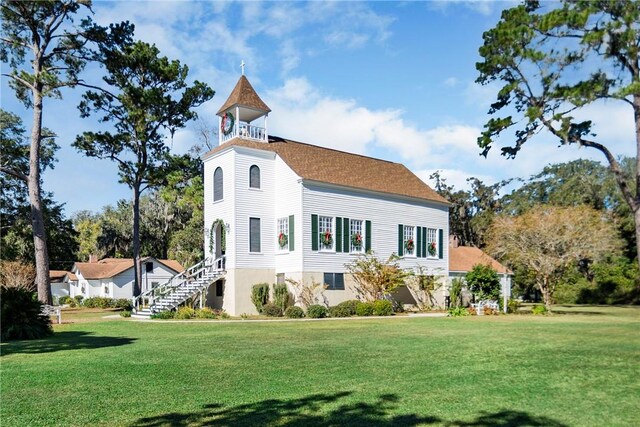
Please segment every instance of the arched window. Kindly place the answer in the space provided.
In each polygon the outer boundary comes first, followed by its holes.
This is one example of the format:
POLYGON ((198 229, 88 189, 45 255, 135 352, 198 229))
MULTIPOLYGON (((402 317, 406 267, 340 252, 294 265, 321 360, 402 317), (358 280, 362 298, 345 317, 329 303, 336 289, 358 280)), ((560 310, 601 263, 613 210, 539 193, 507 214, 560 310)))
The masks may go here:
POLYGON ((223 172, 222 170, 219 166, 214 172, 214 189, 213 193, 214 197, 214 201, 222 200, 223 198, 223 172))
POLYGON ((249 170, 250 174, 249 180, 250 188, 257 188, 257 189, 261 188, 260 175, 260 170, 258 166, 256 165, 252 165, 249 170))

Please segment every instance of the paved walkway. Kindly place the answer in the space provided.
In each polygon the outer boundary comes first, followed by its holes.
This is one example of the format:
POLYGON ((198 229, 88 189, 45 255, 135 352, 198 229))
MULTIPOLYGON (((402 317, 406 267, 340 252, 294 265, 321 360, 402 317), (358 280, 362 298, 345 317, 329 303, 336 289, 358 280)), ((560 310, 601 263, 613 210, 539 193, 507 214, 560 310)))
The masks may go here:
MULTIPOLYGON (((312 319, 308 318, 296 319, 284 318, 262 319, 191 319, 185 320, 169 319, 165 320, 159 319, 150 319, 130 318, 134 321, 147 322, 174 323, 221 323, 276 322, 282 322, 303 321, 307 322, 320 321, 336 321, 345 320, 352 321, 377 319, 378 320, 383 319, 387 320, 392 319, 404 319, 418 317, 446 317, 448 313, 442 312, 434 312, 430 313, 410 313, 406 315, 392 316, 359 316, 349 317, 312 319)), ((107 318, 120 317, 119 315, 117 316, 104 316, 107 318)))

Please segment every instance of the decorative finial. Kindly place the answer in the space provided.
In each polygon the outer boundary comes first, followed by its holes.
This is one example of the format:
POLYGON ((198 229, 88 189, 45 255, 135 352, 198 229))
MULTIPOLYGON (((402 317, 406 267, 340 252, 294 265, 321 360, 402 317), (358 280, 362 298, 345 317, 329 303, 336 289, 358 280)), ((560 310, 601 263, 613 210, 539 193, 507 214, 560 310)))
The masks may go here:
POLYGON ((244 71, 245 63, 242 59, 241 64, 242 75, 244 75, 244 71))

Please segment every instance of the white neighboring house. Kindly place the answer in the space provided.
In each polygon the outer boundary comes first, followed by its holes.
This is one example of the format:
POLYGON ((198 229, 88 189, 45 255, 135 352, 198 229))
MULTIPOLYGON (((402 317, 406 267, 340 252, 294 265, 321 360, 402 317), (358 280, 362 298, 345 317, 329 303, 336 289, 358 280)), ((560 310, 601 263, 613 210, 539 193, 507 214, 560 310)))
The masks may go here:
POLYGON ((385 258, 394 253, 401 255, 400 266, 409 269, 422 265, 427 272, 447 276, 449 263, 448 236, 448 211, 451 204, 401 164, 270 136, 267 131, 267 116, 270 110, 243 75, 218 113, 220 120, 219 146, 204 155, 205 251, 207 256, 226 257, 226 275, 215 284, 215 292, 209 292, 208 304, 226 310, 229 314, 256 313, 250 298, 252 286, 258 283, 283 283, 289 278, 309 283, 313 281, 329 285, 325 295, 330 305, 354 298, 353 281, 346 272, 345 265, 367 250, 373 250, 378 257, 385 258))
POLYGON ((57 298, 70 295, 70 287, 74 280, 78 280, 73 273, 67 271, 57 270, 50 270, 50 281, 51 287, 52 297, 57 298))
MULTIPOLYGON (((449 240, 450 251, 449 264, 449 279, 459 278, 464 279, 465 274, 473 269, 474 266, 479 264, 488 265, 497 273, 500 279, 501 289, 500 295, 504 299, 509 299, 511 296, 511 291, 513 272, 493 258, 478 248, 474 247, 458 246, 458 240, 452 235, 449 240)), ((466 296, 470 298, 468 291, 466 296)))
MULTIPOLYGON (((71 297, 81 294, 84 298, 95 297, 124 298, 131 299, 133 295, 134 272, 133 259, 129 258, 124 259, 106 258, 99 261, 91 262, 76 262, 72 268, 72 272, 78 280, 70 282, 69 292, 71 297)), ((144 257, 142 261, 142 280, 141 287, 143 292, 166 282, 185 269, 177 261, 171 260, 161 260, 151 257, 144 257)))

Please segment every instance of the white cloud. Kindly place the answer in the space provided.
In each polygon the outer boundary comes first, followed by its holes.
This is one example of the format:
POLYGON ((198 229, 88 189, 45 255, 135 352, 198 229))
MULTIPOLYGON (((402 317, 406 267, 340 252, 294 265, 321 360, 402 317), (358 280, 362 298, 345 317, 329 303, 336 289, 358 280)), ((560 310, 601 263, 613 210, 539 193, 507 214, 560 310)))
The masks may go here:
POLYGON ((445 78, 444 85, 448 87, 453 87, 457 86, 459 82, 457 78, 453 77, 450 77, 446 79, 445 78))

